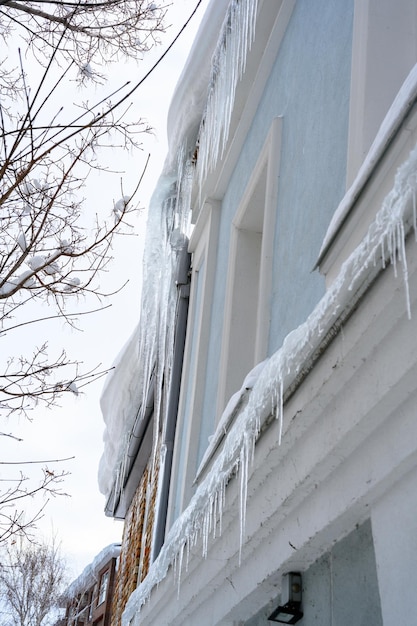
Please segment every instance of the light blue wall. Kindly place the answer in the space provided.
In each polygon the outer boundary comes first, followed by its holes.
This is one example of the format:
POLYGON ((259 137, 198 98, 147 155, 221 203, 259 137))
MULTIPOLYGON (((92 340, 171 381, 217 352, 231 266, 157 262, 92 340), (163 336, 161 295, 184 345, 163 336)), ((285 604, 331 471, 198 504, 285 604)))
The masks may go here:
POLYGON ((278 350, 287 333, 304 321, 324 291, 324 282, 318 272, 312 273, 329 222, 345 190, 350 81, 353 4, 350 0, 312 1, 305 0, 297 3, 286 37, 286 41, 275 69, 275 80, 270 81, 264 100, 264 109, 258 113, 266 118, 268 103, 279 102, 280 113, 283 117, 283 142, 275 243, 274 278, 270 351, 278 350))
POLYGON ((269 348, 270 355, 279 348, 288 332, 303 322, 325 290, 322 276, 311 272, 331 217, 343 195, 345 187, 353 7, 353 0, 298 0, 261 102, 222 203, 219 247, 212 313, 211 334, 208 362, 203 420, 205 424, 213 425, 219 366, 231 222, 247 182, 257 161, 273 118, 283 116, 283 131, 280 176, 275 244, 273 290, 271 298, 272 315, 269 348))

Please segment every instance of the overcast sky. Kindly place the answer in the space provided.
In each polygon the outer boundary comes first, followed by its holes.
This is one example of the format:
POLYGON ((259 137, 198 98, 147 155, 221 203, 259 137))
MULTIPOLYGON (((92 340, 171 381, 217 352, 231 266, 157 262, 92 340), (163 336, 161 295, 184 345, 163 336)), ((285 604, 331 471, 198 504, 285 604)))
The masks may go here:
MULTIPOLYGON (((25 439, 21 444, 8 438, 0 438, 0 455, 3 460, 10 461, 65 458, 75 456, 74 460, 60 464, 47 464, 55 470, 64 469, 71 473, 61 486, 70 496, 53 498, 48 504, 39 527, 44 535, 56 534, 62 545, 62 551, 68 560, 71 578, 78 576, 82 570, 107 544, 121 540, 122 523, 106 518, 103 512, 105 500, 98 490, 97 479, 98 464, 103 450, 102 439, 104 428, 99 404, 99 400, 104 381, 100 380, 86 388, 83 394, 66 398, 61 407, 48 411, 35 411, 32 423, 22 420, 13 426, 13 432, 25 439)), ((146 212, 142 211, 134 224, 135 237, 123 238, 115 248, 115 259, 106 278, 107 285, 117 288, 128 279, 128 285, 112 299, 112 307, 104 312, 82 319, 83 332, 73 332, 61 324, 30 330, 66 349, 78 359, 84 361, 87 370, 99 363, 108 368, 131 334, 138 321, 140 297, 142 244, 146 221, 146 212)), ((124 170, 123 179, 124 192, 128 194, 143 169, 147 153, 151 153, 151 160, 138 196, 141 206, 146 207, 162 167, 167 150, 166 135, 167 112, 172 95, 200 21, 210 0, 204 0, 193 20, 174 47, 132 99, 137 115, 146 118, 155 130, 154 136, 144 137, 144 149, 142 153, 127 155, 121 165, 120 154, 117 158, 118 169, 124 170)), ((153 60, 162 53, 197 4, 197 0, 173 0, 169 13, 169 22, 172 26, 164 37, 164 43, 152 56, 153 60)), ((89 183, 87 202, 106 203, 118 199, 117 194, 106 186, 106 177, 102 175, 89 183)), ((136 82, 145 72, 151 61, 149 57, 141 65, 131 64, 117 67, 117 79, 122 83, 125 77, 136 82)), ((24 473, 41 472, 41 466, 23 466, 24 473)), ((11 467, 1 470, 4 477, 11 476, 16 470, 11 467)))

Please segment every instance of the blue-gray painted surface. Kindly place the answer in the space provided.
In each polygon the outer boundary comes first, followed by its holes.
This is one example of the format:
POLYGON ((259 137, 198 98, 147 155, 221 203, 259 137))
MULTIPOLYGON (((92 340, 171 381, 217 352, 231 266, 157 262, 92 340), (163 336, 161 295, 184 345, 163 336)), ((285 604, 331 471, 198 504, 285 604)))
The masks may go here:
POLYGON ((350 82, 353 3, 349 1, 329 2, 297 2, 286 36, 286 40, 275 70, 276 81, 270 81, 264 102, 282 100, 283 135, 275 246, 273 295, 271 304, 273 312, 269 345, 271 353, 278 349, 289 332, 304 321, 324 292, 324 280, 318 273, 312 273, 328 224, 345 191, 350 82))

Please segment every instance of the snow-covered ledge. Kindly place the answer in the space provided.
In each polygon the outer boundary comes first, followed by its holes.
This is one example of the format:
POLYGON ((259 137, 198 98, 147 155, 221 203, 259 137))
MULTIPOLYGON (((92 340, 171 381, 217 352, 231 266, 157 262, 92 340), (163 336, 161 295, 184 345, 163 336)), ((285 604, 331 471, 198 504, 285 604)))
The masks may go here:
POLYGON ((149 597, 153 589, 165 578, 171 566, 175 565, 176 576, 180 577, 185 547, 187 551, 202 538, 202 554, 207 555, 209 534, 222 516, 226 486, 230 478, 236 473, 240 474, 240 536, 242 541, 244 535, 248 470, 256 441, 263 426, 272 414, 278 419, 282 434, 284 417, 283 411, 284 397, 299 384, 301 372, 307 371, 329 339, 336 327, 340 326, 361 296, 378 274, 383 271, 389 259, 397 269, 397 261, 401 262, 406 304, 409 316, 408 278, 405 251, 405 238, 412 226, 416 231, 417 145, 402 166, 398 169, 394 184, 360 243, 342 266, 337 277, 304 323, 287 336, 282 346, 268 361, 254 384, 247 401, 226 436, 223 447, 184 512, 175 522, 158 557, 152 565, 146 578, 129 598, 121 623, 126 626, 136 624, 140 610, 149 597))
POLYGON ((331 221, 326 234, 316 263, 316 267, 320 266, 342 225, 388 147, 409 113, 417 99, 417 63, 412 69, 403 84, 382 123, 368 153, 353 182, 341 201, 331 221))
POLYGON ((240 390, 233 394, 227 404, 217 425, 215 432, 209 439, 209 443, 196 474, 195 483, 199 480, 201 476, 207 468, 212 458, 224 439, 230 429, 233 422, 236 416, 242 409, 248 398, 250 392, 269 359, 266 359, 255 366, 245 378, 240 390))

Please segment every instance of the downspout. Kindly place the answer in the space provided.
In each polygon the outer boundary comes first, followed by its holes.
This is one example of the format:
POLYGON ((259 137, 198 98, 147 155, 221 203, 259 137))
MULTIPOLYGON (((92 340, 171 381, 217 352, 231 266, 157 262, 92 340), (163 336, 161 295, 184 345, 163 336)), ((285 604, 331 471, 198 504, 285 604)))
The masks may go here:
POLYGON ((164 542, 166 527, 168 504, 174 446, 179 400, 188 313, 190 286, 190 277, 191 255, 187 252, 188 239, 180 254, 178 265, 176 282, 178 290, 178 296, 173 363, 169 398, 168 402, 165 435, 163 443, 166 449, 159 501, 160 505, 158 510, 154 537, 153 562, 157 557, 164 542))

